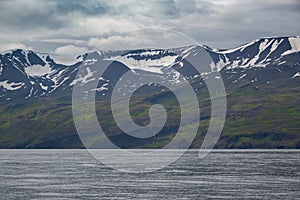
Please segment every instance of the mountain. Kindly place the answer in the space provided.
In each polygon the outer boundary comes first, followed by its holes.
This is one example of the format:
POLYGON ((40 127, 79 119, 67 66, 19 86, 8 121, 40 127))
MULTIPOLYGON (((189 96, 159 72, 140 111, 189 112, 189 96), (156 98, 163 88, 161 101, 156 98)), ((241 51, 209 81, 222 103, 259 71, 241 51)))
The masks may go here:
MULTIPOLYGON (((49 55, 27 50, 11 50, 0 54, 0 147, 5 148, 78 148, 82 146, 76 132, 72 118, 71 101, 72 89, 75 84, 85 85, 94 80, 99 80, 96 88, 99 108, 105 114, 98 117, 114 142, 125 148, 130 147, 159 147, 167 142, 176 131, 178 119, 177 115, 172 116, 162 131, 154 144, 152 139, 140 141, 125 136, 115 125, 107 104, 114 86, 125 72, 131 72, 132 78, 122 86, 129 91, 139 78, 158 76, 175 84, 181 84, 182 80, 189 80, 197 94, 201 107, 201 120, 199 133, 191 147, 199 147, 206 132, 210 116, 210 102, 208 92, 204 82, 205 78, 219 79, 215 72, 220 72, 226 88, 228 103, 228 110, 225 127, 219 142, 216 148, 300 148, 299 126, 300 110, 299 86, 300 80, 300 37, 272 37, 258 39, 233 49, 213 49, 206 46, 192 46, 169 49, 142 49, 118 51, 93 52, 78 56, 78 62, 72 65, 65 65, 54 59, 49 55), (109 64, 109 68, 104 72, 103 77, 97 77, 98 65, 94 64, 100 61, 109 64), (201 75, 193 66, 199 59, 203 61, 205 53, 211 56, 201 68, 201 75), (76 76, 81 66, 84 71, 81 75, 76 76), (106 121, 110 126, 105 125, 106 121)), ((138 96, 132 113, 135 117, 135 122, 140 123, 148 120, 144 105, 159 103, 171 104, 175 102, 174 97, 169 91, 154 84, 150 85, 141 92, 145 97, 138 96)), ((179 113, 170 106, 170 112, 179 113)))
POLYGON ((238 68, 261 67, 279 66, 286 65, 292 66, 295 65, 299 65, 299 61, 300 41, 299 37, 277 37, 275 38, 263 38, 256 40, 252 42, 233 49, 223 50, 217 50, 211 54, 217 64, 216 63, 217 70, 238 68))
MULTIPOLYGON (((240 68, 243 69, 247 68, 293 66, 299 66, 300 46, 300 41, 299 37, 279 37, 275 38, 262 38, 236 48, 224 50, 214 49, 204 46, 192 46, 184 48, 170 49, 166 50, 160 49, 143 49, 131 51, 123 51, 97 52, 84 55, 78 57, 82 60, 72 66, 68 66, 57 63, 52 59, 50 55, 37 53, 32 51, 18 49, 0 54, 0 98, 9 100, 15 97, 27 99, 29 98, 45 96, 64 90, 72 89, 72 86, 79 81, 83 82, 91 76, 93 72, 87 71, 87 77, 83 77, 82 80, 76 79, 76 75, 81 64, 86 65, 88 70, 91 63, 97 59, 118 61, 122 63, 127 70, 147 72, 158 74, 166 75, 174 79, 174 81, 179 81, 182 76, 190 78, 198 74, 189 64, 187 60, 195 59, 199 59, 199 55, 203 54, 203 50, 208 51, 214 62, 214 67, 204 69, 203 72, 209 72, 240 68)), ((107 78, 116 79, 115 72, 120 69, 114 69, 111 76, 107 78)), ((298 77, 297 72, 293 76, 298 77)))

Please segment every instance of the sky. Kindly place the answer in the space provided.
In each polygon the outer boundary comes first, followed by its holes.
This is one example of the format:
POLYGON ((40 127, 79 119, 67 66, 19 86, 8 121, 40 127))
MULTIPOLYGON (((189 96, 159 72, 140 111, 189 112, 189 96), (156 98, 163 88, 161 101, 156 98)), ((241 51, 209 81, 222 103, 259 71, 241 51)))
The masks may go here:
POLYGON ((194 43, 206 45, 215 48, 233 48, 261 37, 280 36, 300 35, 300 0, 251 0, 247 1, 237 0, 151 0, 144 1, 138 0, 104 0, 100 1, 92 0, 83 1, 77 0, 50 0, 46 1, 34 0, 0 0, 0 52, 14 48, 30 49, 40 52, 56 54, 76 55, 97 49, 103 50, 112 49, 125 49, 143 47, 160 47, 165 48, 194 43))

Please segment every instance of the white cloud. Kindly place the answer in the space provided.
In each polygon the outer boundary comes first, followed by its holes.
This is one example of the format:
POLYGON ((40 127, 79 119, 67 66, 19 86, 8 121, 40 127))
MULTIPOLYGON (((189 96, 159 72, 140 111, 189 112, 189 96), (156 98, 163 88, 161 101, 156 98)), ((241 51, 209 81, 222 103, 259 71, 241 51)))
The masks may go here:
POLYGON ((17 43, 19 42, 15 43, 10 43, 0 44, 0 52, 3 52, 7 50, 22 49, 31 49, 31 47, 27 47, 27 46, 21 43, 17 43))
POLYGON ((98 38, 94 37, 90 38, 87 45, 93 48, 92 52, 93 51, 112 50, 125 50, 147 48, 166 48, 179 47, 191 45, 196 44, 191 38, 184 34, 171 30, 163 28, 158 28, 155 27, 151 28, 146 28, 136 29, 118 34, 111 36, 103 38, 98 38))
POLYGON ((97 50, 117 50, 132 49, 141 48, 142 46, 146 47, 148 46, 150 42, 148 38, 141 36, 135 36, 128 34, 130 35, 116 35, 103 39, 101 39, 99 43, 96 47, 97 50))
POLYGON ((102 39, 95 37, 93 37, 89 39, 87 45, 91 47, 95 47, 94 48, 100 44, 102 40, 102 39))
POLYGON ((77 56, 83 54, 87 53, 88 49, 84 47, 80 47, 72 45, 65 45, 67 46, 62 46, 55 49, 54 53, 51 55, 54 59, 57 62, 61 64, 70 65, 74 64, 77 62, 78 62, 77 56))
POLYGON ((54 53, 60 55, 78 55, 84 53, 86 53, 88 51, 87 48, 83 47, 80 47, 72 45, 65 45, 67 46, 62 46, 55 49, 54 53))
MULTIPOLYGON (((120 32, 122 32, 130 30, 135 29, 141 26, 140 22, 135 22, 135 20, 128 18, 123 18, 119 16, 115 17, 110 16, 112 17, 87 17, 79 18, 77 22, 76 21, 77 25, 72 28, 71 27, 71 32, 75 35, 76 33, 76 36, 81 35, 79 36, 85 35, 83 36, 107 35, 111 35, 120 32)), ((70 29, 65 31, 70 31, 70 29)))

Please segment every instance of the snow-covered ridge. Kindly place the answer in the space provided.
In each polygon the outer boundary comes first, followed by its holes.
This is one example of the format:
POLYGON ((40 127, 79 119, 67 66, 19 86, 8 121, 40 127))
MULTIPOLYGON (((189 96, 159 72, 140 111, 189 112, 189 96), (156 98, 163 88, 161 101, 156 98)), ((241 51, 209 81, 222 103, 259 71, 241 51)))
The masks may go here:
MULTIPOLYGON (((275 52, 278 54, 277 58, 300 52, 300 36, 293 36, 291 37, 267 37, 261 38, 235 48, 223 50, 210 48, 205 46, 199 46, 210 52, 218 55, 220 59, 214 61, 219 71, 220 70, 225 67, 229 68, 259 66, 263 67, 271 63, 268 61, 272 60, 275 52), (250 55, 250 51, 255 52, 255 55, 250 55), (280 48, 281 52, 277 52, 280 48), (234 57, 230 56, 234 54, 234 57), (264 56, 263 60, 261 56, 264 56)), ((196 46, 190 46, 170 50, 160 49, 144 49, 129 51, 106 51, 97 52, 97 54, 105 60, 118 61, 126 65, 131 69, 139 69, 158 73, 162 73, 159 68, 169 66, 173 64, 179 55, 184 58, 191 55, 193 56, 197 56, 196 46), (167 54, 173 51, 177 54, 167 54), (124 52, 129 52, 123 55, 124 52)), ((32 53, 36 54, 46 65, 51 59, 56 63, 61 64, 59 58, 57 62, 54 55, 54 59, 52 59, 50 54, 32 52, 32 50, 18 50, 9 50, 0 54, 0 56, 8 55, 12 55, 12 59, 18 62, 20 62, 17 57, 13 56, 17 51, 21 51, 27 60, 28 74, 35 76, 53 72, 47 66, 44 68, 36 66, 30 70, 33 66, 27 56, 32 53), (33 71, 38 71, 35 75, 33 71)), ((78 57, 77 63, 82 62, 84 59, 82 55, 78 56, 74 55, 73 57, 78 57)))
POLYGON ((289 41, 292 48, 291 49, 287 51, 282 54, 283 56, 286 55, 293 53, 299 52, 300 50, 300 37, 294 37, 292 38, 288 38, 289 41))
MULTIPOLYGON (((8 95, 16 95, 19 91, 27 94, 23 98, 36 97, 46 95, 58 91, 69 90, 76 84, 87 84, 94 80, 103 80, 103 85, 99 85, 97 92, 103 92, 109 90, 111 82, 115 75, 113 72, 109 77, 95 77, 97 67, 97 63, 102 60, 109 61, 117 61, 122 63, 128 67, 134 74, 146 73, 147 74, 162 76, 177 84, 183 79, 197 76, 188 65, 189 59, 203 59, 203 53, 210 55, 213 61, 205 73, 210 73, 217 69, 217 71, 238 68, 244 68, 276 66, 300 67, 300 37, 272 37, 268 38, 261 38, 235 48, 224 50, 212 49, 206 46, 191 46, 168 49, 140 49, 125 51, 105 51, 88 53, 77 57, 79 59, 77 63, 73 65, 63 65, 50 54, 38 53, 31 50, 10 50, 0 54, 0 95, 3 99, 12 98, 8 95), (78 77, 77 72, 81 65, 87 70, 85 74, 78 77)), ((297 69, 290 77, 296 79, 300 76, 297 69)))
POLYGON ((224 68, 230 69, 240 67, 238 68, 259 67, 265 67, 271 65, 281 65, 286 63, 286 60, 284 60, 284 57, 292 54, 300 52, 300 37, 296 36, 291 37, 287 37, 263 38, 252 41, 251 43, 245 44, 236 48, 224 50, 218 50, 213 53, 217 53, 219 58, 220 59, 216 60, 216 65, 219 71, 224 68))
POLYGON ((28 92, 28 93, 24 98, 26 99, 35 96, 41 96, 54 91, 68 80, 70 74, 68 66, 58 65, 54 62, 52 58, 47 54, 42 53, 38 53, 31 50, 24 50, 19 49, 7 51, 0 55, 0 93, 4 91, 4 96, 9 94, 10 91, 13 92, 21 91, 25 93, 28 92))
POLYGON ((251 42, 250 43, 246 43, 237 47, 228 49, 214 49, 215 52, 225 54, 232 53, 238 51, 242 52, 245 48, 249 47, 252 45, 261 41, 268 42, 266 43, 274 41, 282 40, 286 39, 289 40, 291 46, 293 50, 289 53, 299 52, 300 50, 300 36, 288 36, 286 37, 264 37, 254 40, 251 42))
POLYGON ((117 61, 122 63, 132 70, 136 70, 137 69, 150 72, 162 74, 163 73, 162 68, 171 66, 175 64, 177 57, 179 56, 174 53, 169 52, 165 50, 154 50, 148 49, 150 50, 137 51, 129 52, 123 55, 109 57, 104 59, 105 60, 113 61, 117 61))

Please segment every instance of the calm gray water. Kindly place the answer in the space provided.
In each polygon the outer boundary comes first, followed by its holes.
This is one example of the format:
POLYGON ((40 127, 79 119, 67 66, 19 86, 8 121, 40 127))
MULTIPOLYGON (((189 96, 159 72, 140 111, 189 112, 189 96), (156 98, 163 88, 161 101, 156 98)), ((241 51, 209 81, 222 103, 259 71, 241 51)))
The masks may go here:
POLYGON ((197 151, 189 151, 179 160, 168 167, 152 173, 136 174, 122 173, 98 163, 84 150, 0 150, 0 199, 300 199, 300 151, 231 151, 213 152, 204 159, 199 161, 197 151))

